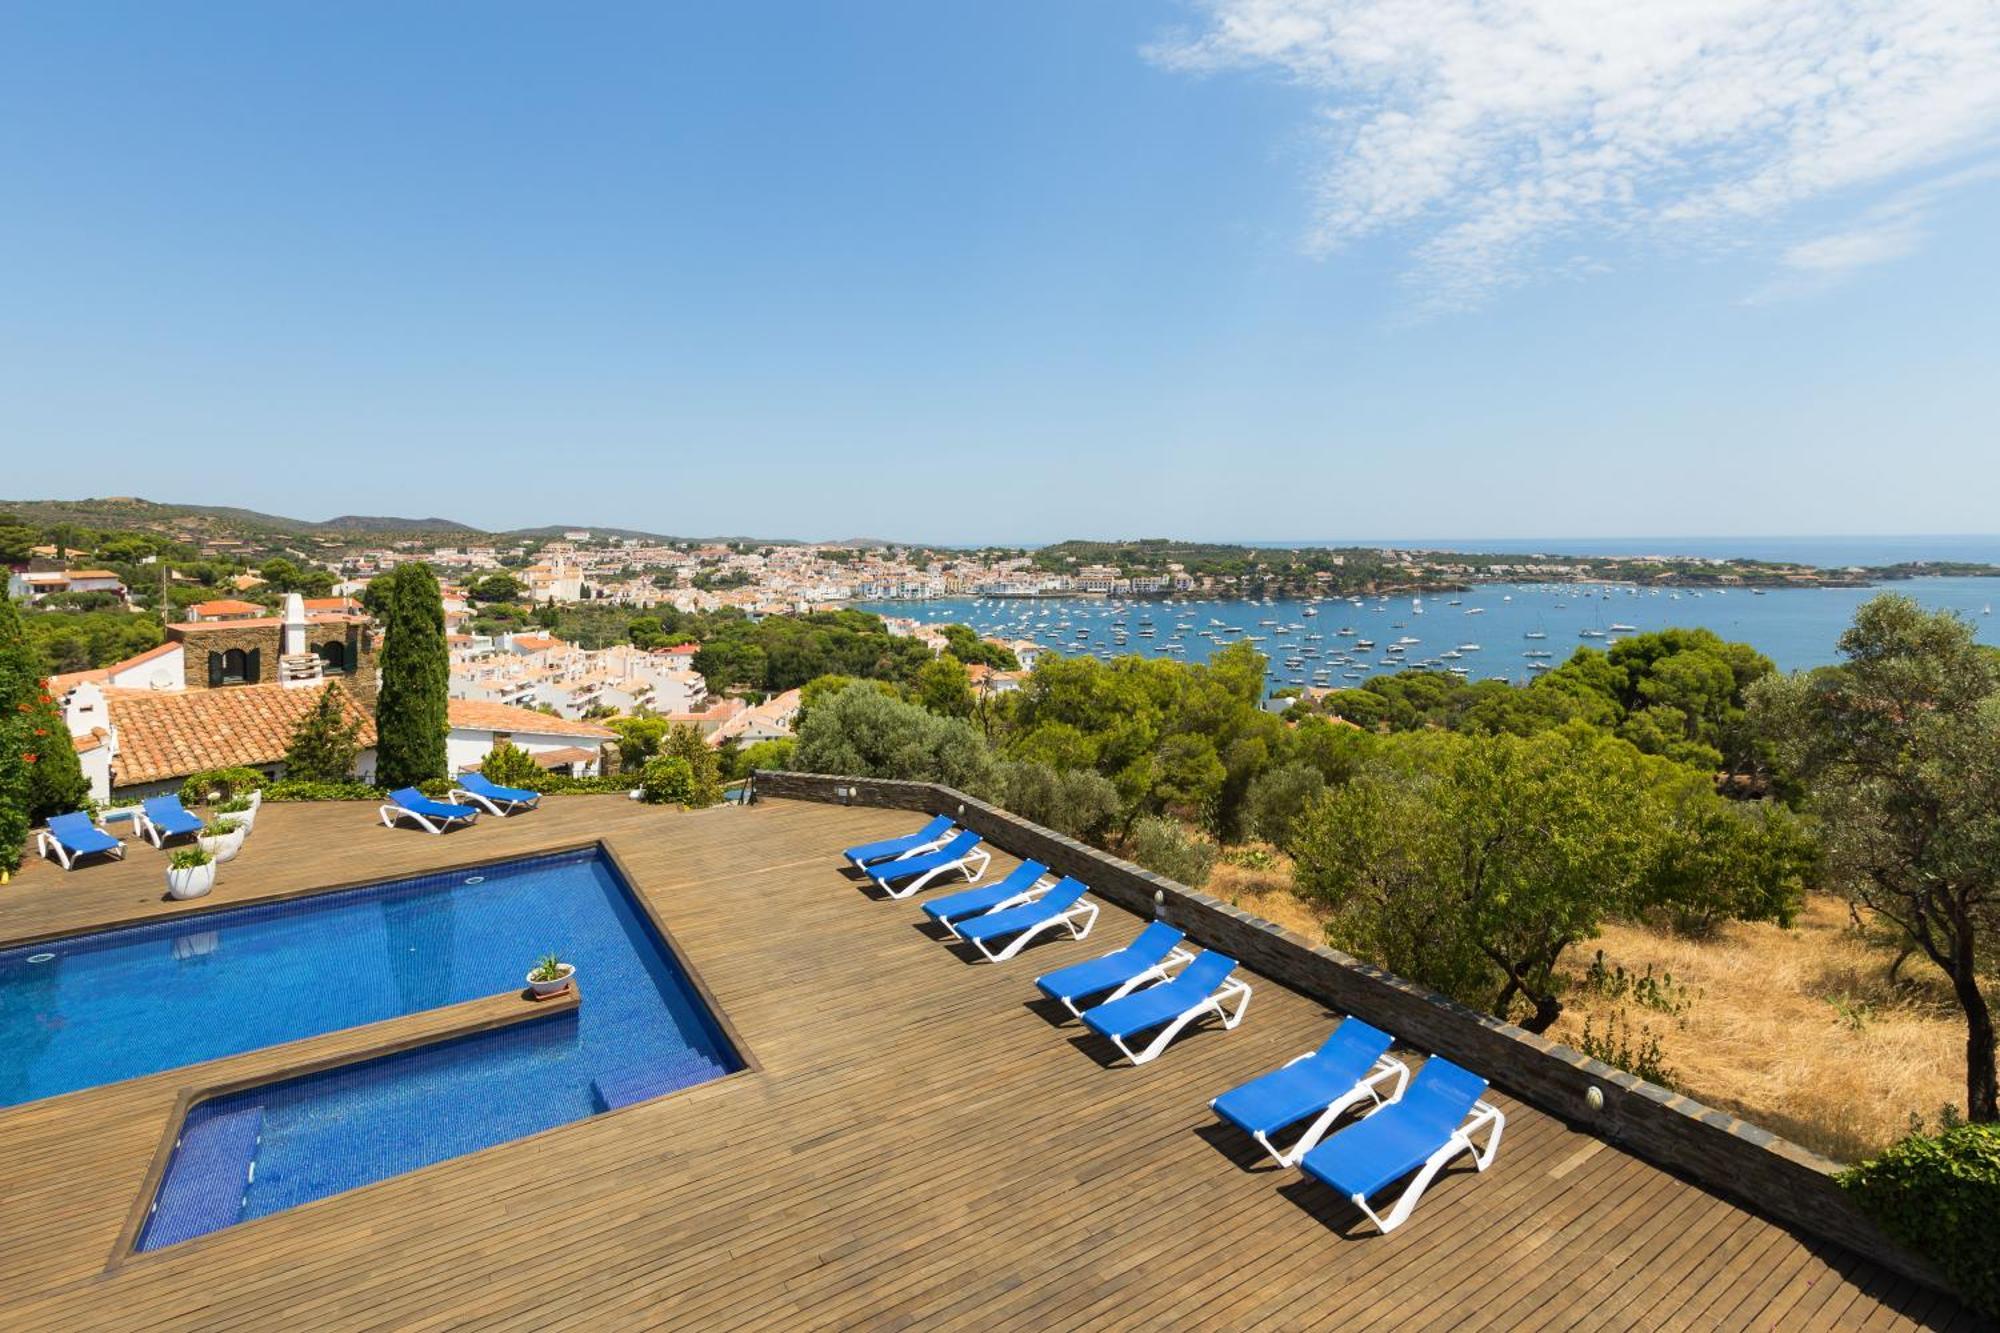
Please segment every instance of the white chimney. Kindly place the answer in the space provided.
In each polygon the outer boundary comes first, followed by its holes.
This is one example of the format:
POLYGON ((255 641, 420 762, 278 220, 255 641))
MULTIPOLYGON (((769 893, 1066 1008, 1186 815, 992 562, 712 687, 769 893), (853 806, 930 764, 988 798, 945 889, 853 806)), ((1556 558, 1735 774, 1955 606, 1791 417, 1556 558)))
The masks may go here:
POLYGON ((283 608, 284 616, 282 653, 288 656, 296 656, 306 652, 306 622, 303 600, 300 594, 294 592, 286 595, 283 608))

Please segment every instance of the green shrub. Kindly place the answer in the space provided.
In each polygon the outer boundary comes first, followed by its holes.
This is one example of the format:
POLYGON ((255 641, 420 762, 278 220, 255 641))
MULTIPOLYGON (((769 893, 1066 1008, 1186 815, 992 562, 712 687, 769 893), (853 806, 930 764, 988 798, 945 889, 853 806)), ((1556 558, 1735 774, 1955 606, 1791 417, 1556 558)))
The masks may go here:
POLYGON ((1937 1267, 1970 1305, 1989 1317, 2000 1318, 2000 1125, 1977 1123, 1951 1126, 1938 1135, 1912 1134, 1874 1159, 1840 1174, 1839 1183, 1890 1236, 1937 1267))
POLYGON ((170 862, 171 868, 177 870, 193 869, 210 863, 213 859, 213 855, 196 842, 172 851, 170 862))
POLYGON ((1253 833, 1282 849, 1289 849, 1294 822, 1312 799, 1324 791, 1327 784, 1319 769, 1302 761, 1283 765, 1263 773, 1251 782, 1245 800, 1247 821, 1253 833))
POLYGON ((206 770, 192 774, 184 782, 179 795, 184 803, 203 803, 212 799, 224 801, 262 789, 269 783, 264 774, 257 770, 241 766, 206 770))
POLYGON ((505 741, 500 741, 492 747, 482 761, 479 770, 482 776, 496 785, 535 790, 544 772, 527 752, 505 741))
POLYGON ((284 779, 263 788, 266 802, 308 802, 345 800, 364 801, 379 800, 383 794, 381 790, 368 784, 359 782, 322 782, 292 779, 284 779))
POLYGON ((1127 849, 1129 857, 1144 868, 1192 888, 1199 888, 1207 882, 1218 856, 1213 845, 1199 838, 1178 821, 1161 817, 1145 817, 1134 823, 1127 849))
POLYGON ((251 806, 250 796, 238 795, 216 802, 212 806, 212 813, 219 815, 235 814, 247 812, 251 806))
POLYGON ((688 760, 679 755, 661 754, 648 761, 641 772, 639 787, 646 802, 656 804, 672 803, 687 804, 693 799, 695 791, 695 773, 688 760))
POLYGON ((1094 771, 1085 769, 1059 771, 1046 764, 1030 760, 1001 765, 1002 804, 1021 817, 1082 841, 1100 833, 1118 813, 1121 807, 1115 784, 1094 771))

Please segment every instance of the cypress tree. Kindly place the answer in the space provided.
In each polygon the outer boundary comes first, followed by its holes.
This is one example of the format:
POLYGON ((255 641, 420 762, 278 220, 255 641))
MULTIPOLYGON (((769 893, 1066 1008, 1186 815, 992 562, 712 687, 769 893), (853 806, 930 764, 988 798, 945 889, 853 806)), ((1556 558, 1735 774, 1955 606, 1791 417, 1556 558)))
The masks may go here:
POLYGON ((441 593, 431 569, 420 561, 401 564, 387 576, 384 640, 380 660, 380 689, 377 704, 377 780, 386 787, 400 787, 446 776, 447 758, 449 660, 441 593))

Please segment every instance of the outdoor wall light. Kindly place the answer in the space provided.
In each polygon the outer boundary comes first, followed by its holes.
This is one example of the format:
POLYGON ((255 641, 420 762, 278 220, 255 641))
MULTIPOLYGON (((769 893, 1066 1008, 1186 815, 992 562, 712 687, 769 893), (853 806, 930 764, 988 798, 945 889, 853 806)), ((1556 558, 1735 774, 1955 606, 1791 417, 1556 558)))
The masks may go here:
POLYGON ((1586 1104, 1592 1112, 1601 1112, 1605 1104, 1605 1098, 1601 1087, 1592 1084, 1587 1090, 1585 1096, 1586 1104))

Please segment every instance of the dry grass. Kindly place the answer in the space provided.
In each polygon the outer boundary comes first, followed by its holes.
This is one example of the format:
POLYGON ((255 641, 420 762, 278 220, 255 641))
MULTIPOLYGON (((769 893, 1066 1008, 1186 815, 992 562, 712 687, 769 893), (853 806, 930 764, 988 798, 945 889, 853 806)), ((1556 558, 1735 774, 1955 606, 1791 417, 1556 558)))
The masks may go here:
MULTIPOLYGON (((1678 1018, 1626 1003, 1627 1025, 1647 1024, 1660 1039, 1674 1085, 1696 1100, 1731 1111, 1830 1157, 1850 1161, 1871 1155, 1907 1132, 1912 1114, 1934 1121, 1942 1105, 1963 1103, 1963 1026, 1944 980, 1922 960, 1907 960, 1895 982, 1888 975, 1895 953, 1853 928, 1845 902, 1814 896, 1792 930, 1767 924, 1731 923, 1704 940, 1641 926, 1616 922, 1571 961, 1579 977, 1601 947, 1607 964, 1642 974, 1648 965, 1690 992, 1691 1004, 1678 1018)), ((1579 987, 1567 994, 1565 1014, 1549 1035, 1575 1045, 1588 1015, 1601 1028, 1617 1006, 1579 987)))
MULTIPOLYGON (((1815 895, 1790 930, 1767 924, 1730 923, 1708 938, 1692 938, 1641 925, 1614 922, 1570 959, 1572 978, 1580 980, 1600 947, 1607 967, 1622 965, 1631 974, 1669 974, 1690 1003, 1675 1017, 1626 1001, 1621 1005, 1575 985, 1565 996, 1566 1011, 1549 1035, 1575 1046, 1588 1017, 1600 1031, 1619 1008, 1631 1032, 1646 1026, 1659 1039, 1674 1086, 1696 1100, 1730 1111, 1838 1161, 1870 1157, 1908 1131, 1912 1114, 1934 1124, 1943 1105, 1963 1106, 1963 1025, 1945 982, 1924 960, 1911 958, 1890 981, 1895 952, 1855 929, 1843 900, 1815 895)), ((1279 857, 1265 870, 1220 862, 1207 891, 1315 941, 1322 938, 1322 916, 1291 891, 1289 865, 1279 857)))

